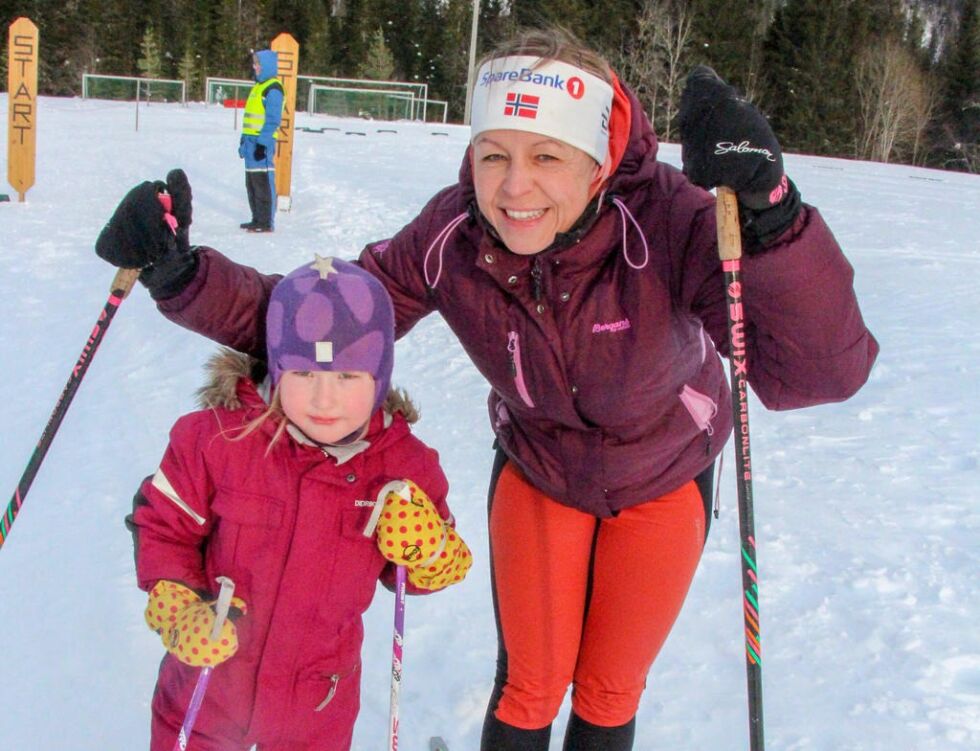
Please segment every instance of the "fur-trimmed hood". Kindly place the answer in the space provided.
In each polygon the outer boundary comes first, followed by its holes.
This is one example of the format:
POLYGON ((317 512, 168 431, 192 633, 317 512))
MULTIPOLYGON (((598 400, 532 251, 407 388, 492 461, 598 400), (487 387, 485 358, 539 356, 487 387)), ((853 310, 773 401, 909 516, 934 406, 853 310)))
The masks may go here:
MULTIPOLYGON (((270 397, 266 366, 263 361, 228 348, 222 348, 211 356, 205 366, 208 379, 204 386, 197 390, 196 395, 199 406, 203 409, 210 409, 220 407, 231 410, 241 409, 245 406, 242 402, 238 386, 241 379, 247 379, 253 382, 260 395, 266 400, 270 397)), ((405 391, 392 387, 389 391, 382 407, 384 411, 390 414, 400 413, 409 424, 416 423, 420 416, 419 411, 405 391)))

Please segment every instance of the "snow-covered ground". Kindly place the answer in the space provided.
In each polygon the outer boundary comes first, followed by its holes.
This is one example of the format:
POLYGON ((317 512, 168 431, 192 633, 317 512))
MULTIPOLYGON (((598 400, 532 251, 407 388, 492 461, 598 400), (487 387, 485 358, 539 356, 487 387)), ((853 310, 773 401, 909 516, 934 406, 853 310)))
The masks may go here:
MULTIPOLYGON (((968 751, 980 748, 980 448, 980 336, 980 177, 905 167, 789 155, 786 166, 807 200, 822 209, 856 269, 856 285, 866 319, 883 349, 868 385, 850 402, 792 413, 769 413, 753 402, 752 431, 764 654, 765 729, 770 749, 968 751)), ((133 104, 40 98, 37 183, 24 203, 0 203, 0 383, 3 423, 0 486, 14 488, 107 296, 112 270, 92 252, 97 234, 122 195, 135 183, 183 166, 195 190, 193 238, 264 271, 288 271, 316 252, 353 258, 365 242, 393 234, 440 188, 454 180, 468 132, 459 126, 391 124, 298 117, 298 125, 333 126, 340 130, 296 134, 292 212, 279 214, 273 235, 244 235, 237 225, 248 218, 232 110, 154 104, 141 110, 136 132, 133 104)), ((189 409, 213 344, 163 320, 139 286, 116 316, 0 555, 0 708, 0 750, 87 751, 146 747, 149 703, 162 647, 141 621, 145 595, 135 587, 130 536, 121 523, 140 480, 156 468, 172 421, 189 409)), ((416 433, 439 450, 452 485, 451 502, 477 562, 464 585, 407 604, 401 748, 420 751, 431 734, 443 734, 455 751, 475 750, 494 669, 495 643, 487 561, 485 490, 492 455, 485 411, 486 386, 441 320, 432 316, 398 344, 396 378, 424 409, 416 433)), ((742 749, 748 747, 735 487, 728 456, 721 509, 683 613, 650 675, 637 724, 637 749, 742 749)), ((365 751, 384 747, 387 710, 393 597, 382 590, 367 617, 363 702, 353 747, 365 751)), ((678 164, 679 148, 667 144, 661 158, 678 164)), ((561 719, 551 747, 560 748, 561 719)))

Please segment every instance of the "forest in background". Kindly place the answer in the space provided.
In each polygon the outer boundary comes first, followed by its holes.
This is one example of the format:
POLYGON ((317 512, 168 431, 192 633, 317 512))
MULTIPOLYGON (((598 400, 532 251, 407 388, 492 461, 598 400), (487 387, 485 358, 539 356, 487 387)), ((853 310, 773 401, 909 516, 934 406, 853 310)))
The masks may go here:
MULTIPOLYGON (((603 53, 644 104, 661 138, 675 141, 677 104, 686 72, 696 64, 709 64, 766 112, 786 151, 904 163, 980 173, 980 0, 521 0, 480 0, 478 56, 523 26, 560 25, 603 53)), ((82 72, 182 79, 188 83, 188 97, 202 100, 205 76, 250 78, 250 50, 264 48, 280 32, 288 32, 300 43, 299 72, 304 75, 368 78, 428 83, 430 98, 448 100, 451 121, 462 121, 474 0, 0 0, 0 23, 4 29, 17 17, 28 16, 40 29, 39 93, 62 96, 81 95, 82 72)), ((0 54, 0 87, 6 89, 7 59, 0 54)))

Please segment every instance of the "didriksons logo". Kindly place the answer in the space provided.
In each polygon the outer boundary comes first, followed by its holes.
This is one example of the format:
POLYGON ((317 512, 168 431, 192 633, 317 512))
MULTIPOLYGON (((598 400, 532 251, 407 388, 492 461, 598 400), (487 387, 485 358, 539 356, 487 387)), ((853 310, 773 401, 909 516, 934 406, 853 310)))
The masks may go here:
POLYGON ((491 71, 483 74, 480 80, 479 86, 485 86, 506 81, 511 82, 521 82, 548 87, 564 91, 566 87, 566 80, 557 74, 547 75, 538 73, 527 67, 513 70, 491 71))

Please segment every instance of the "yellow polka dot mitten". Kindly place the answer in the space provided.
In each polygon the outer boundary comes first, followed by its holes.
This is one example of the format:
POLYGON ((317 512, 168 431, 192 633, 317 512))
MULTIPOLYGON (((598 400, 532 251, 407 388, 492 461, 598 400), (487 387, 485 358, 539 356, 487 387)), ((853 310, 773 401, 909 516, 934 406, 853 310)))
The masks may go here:
POLYGON ((431 559, 445 549, 447 526, 426 493, 409 479, 402 483, 390 483, 382 489, 383 497, 378 500, 381 507, 377 528, 377 544, 385 558, 399 565, 412 566, 431 559))
POLYGON ((454 528, 440 517, 436 508, 425 492, 409 479, 401 483, 391 483, 384 488, 378 502, 381 507, 377 527, 377 544, 384 557, 395 564, 407 567, 408 580, 417 587, 430 590, 438 590, 463 579, 472 562, 470 551, 454 528))
MULTIPOLYGON (((144 616, 148 626, 159 634, 166 649, 183 663, 195 667, 215 666, 232 657, 238 649, 237 629, 230 619, 226 619, 216 640, 211 640, 210 635, 215 623, 214 601, 205 601, 189 588, 177 582, 160 579, 150 591, 148 603, 144 616)), ((233 597, 231 603, 243 615, 247 609, 245 602, 237 597, 233 597)))
POLYGON ((447 543, 445 548, 436 558, 433 562, 409 567, 407 571, 407 578, 415 587, 432 591, 437 591, 463 580, 472 564, 472 558, 469 548, 455 529, 447 526, 447 543))

